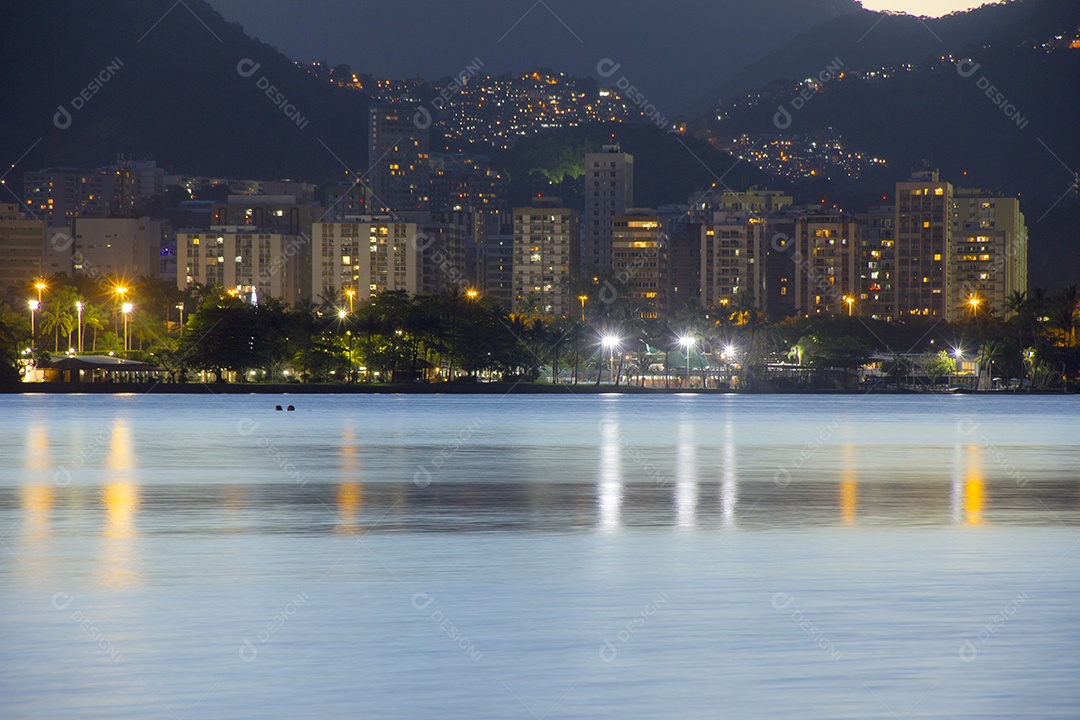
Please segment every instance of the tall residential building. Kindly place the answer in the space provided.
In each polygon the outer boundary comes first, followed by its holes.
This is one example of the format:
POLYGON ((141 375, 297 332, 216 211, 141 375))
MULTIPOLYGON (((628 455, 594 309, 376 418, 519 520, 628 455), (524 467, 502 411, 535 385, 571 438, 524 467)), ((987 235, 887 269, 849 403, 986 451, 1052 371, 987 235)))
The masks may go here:
POLYGON ((856 314, 883 320, 895 319, 894 297, 895 243, 894 223, 895 219, 895 207, 891 206, 871 207, 867 212, 856 214, 855 218, 858 226, 858 240, 860 260, 859 281, 856 297, 856 314))
POLYGON ((309 285, 311 256, 310 242, 313 220, 317 211, 311 203, 301 200, 293 193, 275 195, 260 194, 256 195, 230 194, 225 203, 214 203, 211 208, 211 226, 252 226, 263 230, 305 239, 298 247, 299 276, 300 280, 299 290, 300 297, 309 298, 317 295, 309 285))
POLYGON ((274 297, 292 306, 300 299, 300 248, 307 241, 300 236, 272 231, 249 226, 213 226, 209 231, 197 230, 182 230, 177 233, 177 287, 182 290, 196 283, 210 287, 217 285, 254 301, 260 298, 274 297))
POLYGON ((777 321, 795 315, 795 294, 794 290, 795 274, 799 267, 794 258, 796 246, 797 224, 799 213, 792 209, 787 209, 767 214, 765 218, 767 240, 764 244, 765 284, 765 311, 770 320, 777 321))
POLYGON ((796 221, 795 249, 792 257, 795 262, 794 276, 795 312, 801 315, 830 314, 834 315, 862 313, 856 297, 859 286, 860 259, 857 226, 853 217, 844 213, 819 211, 802 215, 796 221))
POLYGON ((701 250, 702 224, 672 221, 667 226, 667 286, 666 290, 668 310, 674 314, 685 308, 691 303, 701 302, 701 250))
POLYGON ((65 225, 76 217, 131 216, 140 204, 164 191, 164 170, 151 161, 133 161, 121 157, 115 164, 92 170, 68 168, 52 168, 26 172, 24 176, 24 198, 30 210, 51 225, 65 225))
POLYGON ((364 216, 356 222, 318 222, 313 225, 312 248, 312 276, 311 285, 316 303, 322 300, 334 303, 347 302, 346 292, 354 289, 356 301, 366 300, 378 292, 403 290, 413 295, 422 292, 423 265, 418 248, 419 224, 382 217, 364 216))
POLYGON ((118 185, 116 172, 110 172, 104 169, 87 171, 70 168, 50 168, 24 173, 24 198, 30 211, 51 225, 63 226, 76 217, 107 217, 114 209, 115 196, 118 185))
POLYGON ((470 209, 487 210, 505 209, 509 183, 507 178, 492 168, 489 156, 460 153, 431 153, 429 161, 430 171, 430 207, 433 212, 445 212, 470 209))
POLYGON ((514 246, 514 236, 512 231, 504 233, 487 233, 477 245, 477 274, 476 283, 477 287, 487 301, 500 305, 506 309, 514 308, 514 275, 513 268, 514 246))
POLYGON ((655 318, 664 316, 667 312, 666 283, 666 235, 659 216, 651 210, 629 208, 626 214, 615 216, 612 225, 611 282, 619 296, 634 305, 642 318, 655 318))
POLYGON ((743 213, 730 213, 721 211, 714 213, 712 221, 701 226, 700 239, 701 304, 707 308, 726 307, 740 294, 745 294, 746 300, 750 305, 760 310, 765 308, 765 286, 764 253, 766 224, 759 216, 743 213))
POLYGON ((612 270, 612 234, 614 217, 626 214, 628 208, 633 205, 633 155, 621 152, 619 144, 604 145, 600 153, 587 153, 585 157, 585 215, 582 219, 582 271, 608 273, 612 270))
POLYGON ((580 252, 579 216, 574 210, 559 206, 559 198, 536 198, 532 207, 515 208, 513 215, 513 283, 514 310, 519 311, 525 308, 535 308, 545 315, 567 316, 574 313, 577 301, 572 285, 579 272, 580 252))
POLYGON ((416 245, 420 260, 420 292, 426 294, 438 294, 456 289, 460 290, 468 284, 465 274, 465 258, 466 226, 451 222, 431 222, 421 223, 416 245))
POLYGON ((1028 232, 1018 199, 997 197, 976 189, 957 189, 954 196, 956 210, 952 241, 949 290, 945 318, 952 321, 972 312, 972 298, 978 302, 975 313, 990 308, 1004 315, 1007 300, 1014 292, 1027 292, 1027 278, 1028 232))
POLYGON ((896 259, 894 282, 894 312, 899 319, 915 315, 945 318, 951 314, 949 296, 949 258, 953 225, 953 185, 940 181, 937 170, 915 173, 909 181, 898 182, 896 186, 896 202, 895 237, 896 259))
POLYGON ((24 218, 19 204, 0 203, 0 297, 28 292, 32 281, 43 274, 45 268, 46 228, 44 221, 24 218))
POLYGON ((421 130, 413 123, 413 109, 405 105, 371 106, 369 113, 369 151, 371 199, 372 206, 368 211, 381 212, 407 212, 428 211, 430 203, 429 134, 427 130, 421 130))
POLYGON ((160 274, 160 252, 163 238, 161 223, 148 217, 134 218, 103 218, 77 217, 72 221, 74 244, 74 269, 76 273, 93 278, 115 278, 131 280, 138 277, 158 278, 160 274))

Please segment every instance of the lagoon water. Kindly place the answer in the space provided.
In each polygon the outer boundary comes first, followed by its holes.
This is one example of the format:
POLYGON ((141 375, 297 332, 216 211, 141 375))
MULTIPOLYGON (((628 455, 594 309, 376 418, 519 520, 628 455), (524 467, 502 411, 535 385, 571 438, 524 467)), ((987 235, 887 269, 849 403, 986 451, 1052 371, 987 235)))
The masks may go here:
POLYGON ((1080 709, 1080 403, 1075 396, 854 396, 219 396, 207 395, 0 396, 0 716, 4 718, 657 718, 1077 718, 1080 709))

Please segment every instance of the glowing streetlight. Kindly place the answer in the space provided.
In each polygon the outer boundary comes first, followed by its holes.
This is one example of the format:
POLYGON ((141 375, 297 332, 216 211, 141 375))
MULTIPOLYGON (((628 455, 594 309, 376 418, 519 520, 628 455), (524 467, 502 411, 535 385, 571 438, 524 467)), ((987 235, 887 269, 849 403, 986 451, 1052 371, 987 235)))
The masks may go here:
POLYGON ((338 315, 339 319, 344 320, 347 318, 348 314, 347 310, 341 309, 338 311, 338 315))
POLYGON ((184 303, 181 302, 175 306, 179 310, 180 316, 180 337, 183 338, 184 324, 184 312, 185 308, 184 303))
POLYGON ((583 294, 578 296, 578 298, 581 304, 581 320, 583 324, 585 321, 585 303, 588 298, 589 297, 583 294))
POLYGON ((981 302, 981 299, 975 296, 970 296, 966 302, 971 308, 973 318, 976 316, 977 310, 981 302))
POLYGON ((618 337, 611 335, 607 335, 602 338, 602 345, 610 350, 610 365, 611 367, 610 372, 613 383, 614 381, 614 351, 616 346, 620 344, 620 340, 618 337))
POLYGON ((41 304, 40 301, 34 300, 29 300, 28 305, 31 316, 31 348, 35 343, 36 335, 35 312, 39 309, 41 304))
POLYGON ((349 313, 351 314, 353 311, 353 303, 356 293, 355 289, 349 288, 345 290, 345 291, 349 304, 349 313))
POLYGON ((39 305, 42 299, 42 294, 45 289, 47 289, 47 285, 42 278, 34 284, 34 288, 37 290, 38 296, 39 305))
POLYGON ((79 354, 83 352, 83 339, 82 318, 82 314, 84 306, 83 302, 77 301, 75 304, 78 316, 78 341, 77 345, 79 354))
POLYGON ((465 297, 470 300, 475 300, 479 298, 480 294, 479 290, 472 288, 468 288, 465 292, 465 297))
POLYGON ((690 336, 683 336, 678 339, 680 344, 684 346, 686 355, 686 376, 687 388, 690 384, 690 349, 694 346, 696 339, 690 336))
POLYGON ((850 296, 843 296, 843 302, 847 303, 849 317, 852 317, 853 307, 855 301, 854 297, 850 296))
POLYGON ((133 309, 133 304, 129 302, 124 302, 121 307, 124 319, 124 348, 125 352, 129 350, 128 327, 128 317, 133 309))

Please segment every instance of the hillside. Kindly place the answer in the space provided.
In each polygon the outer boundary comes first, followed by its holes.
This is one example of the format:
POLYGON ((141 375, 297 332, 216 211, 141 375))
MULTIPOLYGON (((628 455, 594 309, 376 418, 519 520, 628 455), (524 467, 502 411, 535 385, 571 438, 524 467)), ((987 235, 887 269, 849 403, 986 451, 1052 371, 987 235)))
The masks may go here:
POLYGON ((117 153, 153 158, 161 165, 183 173, 270 178, 292 176, 315 180, 340 176, 341 166, 324 144, 351 166, 366 169, 366 103, 363 95, 318 82, 275 49, 246 36, 239 26, 227 22, 203 0, 118 0, 93 4, 75 0, 54 0, 50 2, 12 4, 5 12, 0 53, 5 69, 5 112, 0 118, 0 152, 5 163, 12 163, 37 141, 16 171, 55 165, 93 167, 114 159, 117 153), (61 104, 71 116, 69 128, 59 129, 53 121, 61 104), (260 65, 249 77, 242 77, 237 66, 246 59, 260 65), (74 100, 84 89, 89 99, 74 100), (273 99, 264 92, 274 85, 273 99))

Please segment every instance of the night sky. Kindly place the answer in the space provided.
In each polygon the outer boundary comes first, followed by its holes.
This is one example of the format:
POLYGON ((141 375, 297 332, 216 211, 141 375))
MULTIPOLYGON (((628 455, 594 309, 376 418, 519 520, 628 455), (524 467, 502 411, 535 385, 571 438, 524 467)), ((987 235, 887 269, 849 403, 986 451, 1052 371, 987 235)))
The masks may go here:
MULTIPOLYGON (((653 0, 483 0, 452 3, 441 0, 415 0, 388 3, 365 0, 209 0, 229 20, 241 23, 245 30, 297 60, 349 64, 356 71, 397 78, 419 76, 432 79, 455 74, 477 57, 492 74, 543 67, 596 77, 596 64, 607 57, 622 64, 621 72, 667 113, 675 113, 710 96, 733 72, 811 26, 854 9, 854 0, 714 0, 708 3, 682 1, 658 3, 653 0)), ((909 9, 929 15, 979 4, 970 0, 888 0, 865 3, 872 8, 909 9)))

